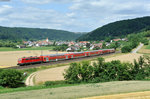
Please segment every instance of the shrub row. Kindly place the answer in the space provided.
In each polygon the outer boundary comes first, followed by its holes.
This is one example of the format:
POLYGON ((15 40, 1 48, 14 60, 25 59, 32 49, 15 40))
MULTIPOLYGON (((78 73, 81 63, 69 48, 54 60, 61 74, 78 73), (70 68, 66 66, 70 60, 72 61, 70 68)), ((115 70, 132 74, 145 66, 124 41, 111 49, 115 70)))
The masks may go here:
POLYGON ((101 58, 96 59, 98 60, 97 64, 96 62, 91 65, 90 66, 90 62, 86 61, 85 61, 81 63, 71 63, 69 68, 65 71, 64 76, 65 80, 69 83, 73 83, 88 82, 97 82, 114 81, 133 80, 142 80, 148 78, 150 75, 150 65, 149 67, 150 58, 148 57, 140 57, 138 61, 134 60, 134 64, 128 63, 122 63, 118 60, 113 61, 109 62, 105 62, 103 58, 99 57, 101 58))

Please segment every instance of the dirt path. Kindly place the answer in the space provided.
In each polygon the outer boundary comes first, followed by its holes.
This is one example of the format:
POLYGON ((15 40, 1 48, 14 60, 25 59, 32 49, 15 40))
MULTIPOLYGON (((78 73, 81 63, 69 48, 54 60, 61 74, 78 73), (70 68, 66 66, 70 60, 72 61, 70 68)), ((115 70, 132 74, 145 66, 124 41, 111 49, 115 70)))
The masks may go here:
POLYGON ((33 80, 36 75, 38 72, 33 72, 35 73, 30 74, 30 76, 28 76, 25 82, 25 85, 30 86, 34 86, 34 84, 33 80))
POLYGON ((29 75, 31 76, 28 76, 25 82, 26 85, 29 86, 34 86, 36 84, 42 83, 46 81, 53 81, 60 80, 64 80, 63 74, 65 69, 66 69, 70 66, 65 66, 61 67, 58 67, 44 70, 32 73, 32 74, 29 75), (34 81, 35 79, 35 83, 34 85, 34 81))
POLYGON ((140 43, 140 45, 130 53, 138 53, 136 52, 142 48, 144 44, 140 43))

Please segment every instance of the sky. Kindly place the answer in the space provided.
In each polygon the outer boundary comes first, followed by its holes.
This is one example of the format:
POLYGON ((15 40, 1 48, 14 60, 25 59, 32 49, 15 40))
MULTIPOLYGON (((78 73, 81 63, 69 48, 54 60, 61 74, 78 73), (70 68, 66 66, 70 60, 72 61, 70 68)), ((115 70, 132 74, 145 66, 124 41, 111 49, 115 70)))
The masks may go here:
POLYGON ((15 27, 21 27, 40 28, 57 29, 61 30, 65 30, 75 32, 89 32, 97 28, 107 24, 113 22, 126 19, 131 19, 139 17, 150 16, 150 0, 0 0, 0 26, 15 27))

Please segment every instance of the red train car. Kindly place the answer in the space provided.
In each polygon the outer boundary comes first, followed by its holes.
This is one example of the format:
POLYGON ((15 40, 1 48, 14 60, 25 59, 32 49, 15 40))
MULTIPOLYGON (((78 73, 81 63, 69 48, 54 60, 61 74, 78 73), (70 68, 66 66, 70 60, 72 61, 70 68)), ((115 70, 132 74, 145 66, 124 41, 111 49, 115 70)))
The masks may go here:
POLYGON ((43 57, 38 57, 34 56, 36 57, 25 57, 21 58, 18 60, 18 64, 16 64, 21 66, 22 65, 28 64, 41 63, 43 61, 42 58, 43 57))

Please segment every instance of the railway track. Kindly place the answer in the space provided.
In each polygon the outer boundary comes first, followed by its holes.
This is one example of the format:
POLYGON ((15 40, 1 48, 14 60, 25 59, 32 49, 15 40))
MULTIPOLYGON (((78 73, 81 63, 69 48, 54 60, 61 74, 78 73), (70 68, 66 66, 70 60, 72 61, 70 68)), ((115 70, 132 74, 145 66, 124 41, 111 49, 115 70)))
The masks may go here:
POLYGON ((81 61, 89 59, 96 58, 102 56, 108 56, 113 54, 120 53, 120 51, 117 51, 117 52, 109 54, 100 55, 96 56, 85 57, 72 59, 64 60, 59 61, 55 62, 51 62, 38 64, 34 64, 22 66, 15 66, 9 67, 6 69, 23 69, 34 68, 42 66, 47 66, 57 64, 70 63, 74 62, 81 61))

